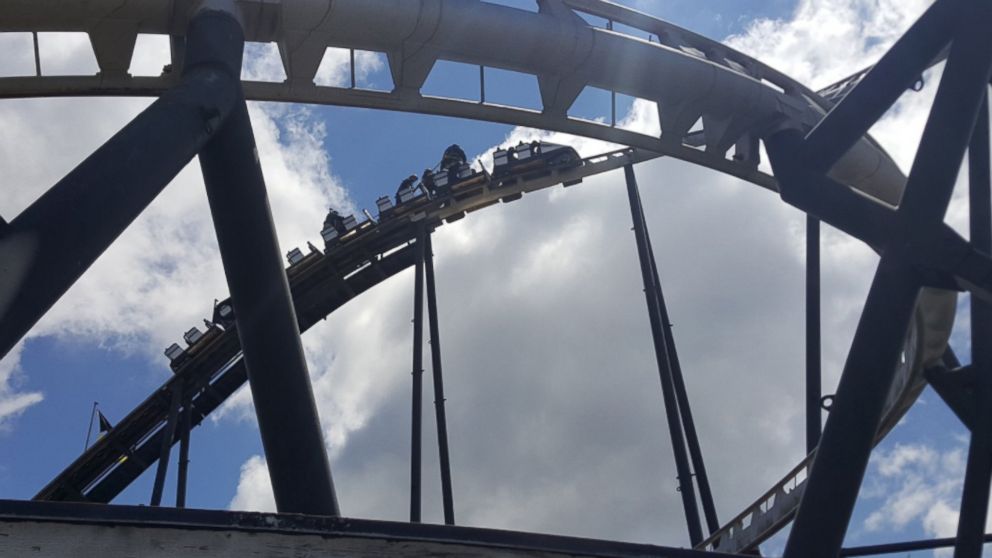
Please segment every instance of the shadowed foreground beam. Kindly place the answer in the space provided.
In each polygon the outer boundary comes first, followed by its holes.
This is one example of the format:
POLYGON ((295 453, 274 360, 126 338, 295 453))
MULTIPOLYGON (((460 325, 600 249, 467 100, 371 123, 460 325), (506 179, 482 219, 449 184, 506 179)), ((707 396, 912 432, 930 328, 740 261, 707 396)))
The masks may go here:
POLYGON ((822 393, 821 366, 820 265, 820 222, 814 215, 807 215, 806 238, 806 259, 805 296, 806 346, 805 350, 806 364, 805 400, 806 410, 806 454, 812 453, 818 445, 822 430, 821 397, 822 393))
POLYGON ((0 359, 10 350, 183 168, 212 136, 226 118, 238 95, 239 73, 243 42, 228 42, 214 34, 209 18, 200 17, 190 22, 187 40, 194 55, 187 56, 181 83, 164 94, 0 231, 0 359))
MULTIPOLYGON (((972 396, 975 411, 964 481, 957 534, 958 542, 955 548, 954 558, 976 558, 982 555, 988 509, 990 484, 992 480, 992 404, 992 341, 992 304, 977 297, 971 297, 971 345, 975 384, 972 396)), ((992 200, 990 196, 990 151, 988 95, 981 104, 969 149, 970 237, 974 248, 986 254, 992 253, 992 200)))
MULTIPOLYGON (((237 330, 243 353, 276 504, 279 511, 320 515, 339 515, 329 463, 302 347, 299 328, 273 222, 246 103, 239 90, 239 100, 225 125, 200 153, 200 162, 237 323, 237 330)), ((213 11, 228 22, 216 32, 231 34, 243 42, 242 30, 233 17, 213 11)), ((191 44, 186 52, 193 53, 191 44)))
POLYGON ((431 236, 430 232, 424 236, 424 266, 426 286, 432 367, 435 410, 439 451, 443 513, 445 525, 455 525, 453 505, 453 497, 448 440, 439 334, 439 322, 431 236))
POLYGON ((650 247, 634 171, 630 164, 624 167, 628 195, 649 316, 667 420, 678 476, 678 488, 682 500, 690 542, 694 546, 702 542, 702 531, 686 446, 673 377, 670 354, 666 343, 656 281, 652 273, 654 269, 651 263, 650 247))
MULTIPOLYGON (((896 216, 896 226, 882 249, 882 254, 836 393, 834 400, 784 554, 788 558, 836 558, 848 527, 892 381, 912 312, 922 281, 918 268, 901 255, 899 248, 923 245, 939 234, 965 149, 971 137, 979 107, 985 99, 992 63, 992 38, 986 30, 992 18, 992 6, 981 0, 970 0, 954 15, 956 32, 942 78, 896 216)), ((811 172, 808 157, 788 157, 797 142, 795 132, 781 132, 765 141, 775 174, 783 181, 800 181, 811 172)), ((866 107, 865 119, 875 115, 866 107)))
POLYGON ((423 303, 425 242, 426 232, 422 222, 418 227, 415 245, 415 268, 413 352, 412 377, 411 454, 410 521, 416 523, 421 521, 422 451, 422 393, 423 359, 423 303))

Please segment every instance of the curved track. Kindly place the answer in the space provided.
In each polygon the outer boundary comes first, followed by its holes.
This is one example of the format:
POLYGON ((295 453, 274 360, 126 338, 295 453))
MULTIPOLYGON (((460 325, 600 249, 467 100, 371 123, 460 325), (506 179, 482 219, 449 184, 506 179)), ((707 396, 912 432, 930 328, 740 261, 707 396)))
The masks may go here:
MULTIPOLYGON (((539 14, 471 0, 246 0, 239 2, 248 40, 277 43, 288 78, 284 83, 244 82, 248 99, 343 105, 464 117, 565 132, 638 148, 576 170, 579 174, 661 155, 676 157, 775 190, 775 178, 759 170, 760 139, 783 128, 811 129, 832 103, 784 75, 739 52, 649 16, 602 0, 539 0, 539 14), (526 73, 538 80, 542 111, 426 96, 420 90, 438 59, 526 73), (568 109, 587 85, 656 102, 662 133, 656 136, 568 117, 568 109), (312 80, 328 46, 385 53, 395 88, 388 92, 316 86, 312 80), (637 36, 591 25, 580 14, 622 24, 644 35, 637 36)), ((89 33, 101 73, 93 76, 37 76, 0 78, 0 98, 96 95, 158 95, 176 82, 177 69, 154 78, 131 77, 127 73, 137 33, 182 35, 193 0, 98 0, 68 2, 53 0, 14 0, 6 5, 0 31, 79 31, 89 33)), ((370 286, 412 263, 410 250, 400 247, 412 238, 412 222, 385 223, 358 248, 314 256, 306 268, 289 272, 302 330, 370 286)), ((139 407, 119 429, 85 454, 39 494, 38 498, 108 501, 158 456, 156 439, 168 403, 162 389, 139 407)), ((880 437, 897 422, 922 389, 921 370, 944 353, 954 309, 953 296, 924 290, 907 341, 905 360, 891 395, 880 437)), ((726 552, 751 548, 787 521, 796 508, 810 456, 761 499, 716 534, 706 545, 726 552)), ((196 423, 245 380, 235 336, 221 331, 207 351, 198 352, 170 383, 189 379, 184 389, 196 408, 196 423)), ((888 205, 898 204, 906 177, 871 138, 863 138, 831 171, 832 177, 888 205)), ((495 202, 505 193, 485 191, 456 207, 436 208, 422 216, 434 224, 495 202)), ((570 179, 564 173, 516 187, 526 191, 570 179)))
MULTIPOLYGON (((564 182, 569 182, 657 157, 653 154, 629 149, 624 149, 587 159, 582 166, 492 190, 482 184, 470 198, 440 207, 441 199, 414 213, 380 223, 349 242, 336 245, 324 255, 315 249, 300 262, 287 269, 300 329, 304 332, 348 301, 413 264, 414 254, 410 243, 416 238, 418 225, 423 221, 431 228, 461 218, 466 214, 500 202, 501 198, 509 198, 564 182)), ((193 424, 198 424, 247 380, 246 371, 241 357, 237 331, 214 327, 189 352, 189 358, 175 368, 175 376, 133 410, 109 433, 97 442, 36 495, 35 499, 110 502, 158 458, 173 389, 180 389, 193 410, 193 424)))

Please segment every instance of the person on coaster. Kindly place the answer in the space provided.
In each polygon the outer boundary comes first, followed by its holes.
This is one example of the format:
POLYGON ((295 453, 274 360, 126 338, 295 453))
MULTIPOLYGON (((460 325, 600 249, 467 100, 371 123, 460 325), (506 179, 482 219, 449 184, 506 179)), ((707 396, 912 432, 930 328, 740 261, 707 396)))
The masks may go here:
POLYGON ((445 150, 440 163, 440 169, 444 171, 448 171, 452 169, 456 169, 460 166, 466 164, 467 158, 465 153, 458 144, 453 144, 445 150))
POLYGON ((335 209, 331 208, 328 213, 327 217, 325 219, 323 231, 332 226, 341 236, 347 232, 344 222, 344 219, 335 209))
POLYGON ((435 197, 437 193, 435 184, 434 179, 434 172, 430 169, 424 169, 421 179, 421 186, 433 197, 435 197))
POLYGON ((417 182, 418 178, 416 175, 411 175, 403 180, 400 185, 397 191, 396 196, 396 201, 397 205, 403 204, 402 195, 405 191, 414 189, 414 184, 417 182))

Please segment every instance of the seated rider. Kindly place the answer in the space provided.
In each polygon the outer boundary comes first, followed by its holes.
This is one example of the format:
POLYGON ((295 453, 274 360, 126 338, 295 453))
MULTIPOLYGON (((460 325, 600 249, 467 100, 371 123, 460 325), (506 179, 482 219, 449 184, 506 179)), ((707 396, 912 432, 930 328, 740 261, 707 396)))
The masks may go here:
POLYGON ((418 179, 417 175, 411 175, 403 180, 400 185, 397 191, 396 196, 396 201, 397 205, 404 203, 401 197, 402 194, 408 190, 413 190, 414 186, 418 179))
POLYGON ((436 189, 434 179, 434 172, 430 169, 425 169, 421 177, 421 185, 432 197, 436 195, 436 189))
POLYGON ((465 164, 467 160, 465 153, 457 144, 453 144, 445 150, 439 166, 441 170, 447 171, 453 168, 457 169, 459 167, 465 164))
POLYGON ((323 231, 332 226, 341 236, 347 232, 344 222, 344 219, 335 209, 331 208, 328 213, 327 217, 325 219, 323 231))

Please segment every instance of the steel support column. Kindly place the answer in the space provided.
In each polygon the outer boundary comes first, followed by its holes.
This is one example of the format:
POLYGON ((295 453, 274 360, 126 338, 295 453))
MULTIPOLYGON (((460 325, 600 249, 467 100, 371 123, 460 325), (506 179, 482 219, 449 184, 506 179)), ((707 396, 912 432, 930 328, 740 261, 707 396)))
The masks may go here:
POLYGON ((424 262, 427 297, 428 323, 429 327, 432 368, 432 376, 439 454, 444 522, 448 525, 454 525, 453 497, 447 432, 440 343, 439 336, 439 319, 438 314, 431 234, 424 234, 424 262))
POLYGON ((159 506, 161 503, 172 446, 179 417, 179 412, 182 401, 182 384, 178 384, 172 390, 169 412, 161 440, 158 464, 156 471, 150 503, 151 506, 159 506))
POLYGON ((666 346, 668 352, 676 398, 693 470, 700 495, 705 520, 710 534, 715 533, 720 527, 696 429, 693 418, 672 329, 672 324, 668 314, 654 252, 638 191, 637 196, 642 212, 642 219, 656 295, 659 305, 666 346))
MULTIPOLYGON (((225 125, 200 153, 200 162, 231 297, 236 312, 237 330, 242 349, 277 508, 281 512, 329 515, 339 514, 328 458, 300 338, 300 334, 273 222, 247 107, 239 90, 239 101, 225 125)), ((231 42, 243 42, 242 30, 232 17, 222 14, 230 23, 221 30, 231 42)), ((195 56, 194 44, 187 44, 187 54, 195 56)))
POLYGON ((187 481, 189 460, 190 438, 192 426, 192 399, 187 397, 183 404, 180 426, 181 431, 179 456, 177 470, 177 479, 176 508, 182 508, 186 507, 187 481))
MULTIPOLYGON (((946 66, 897 214, 895 227, 881 249, 882 254, 836 394, 785 551, 786 558, 832 558, 838 556, 864 474, 886 397, 891 385, 922 279, 910 263, 913 252, 924 250, 937 241, 963 155, 971 137, 978 109, 985 97, 992 64, 992 37, 986 31, 992 17, 992 6, 981 0, 960 1, 961 9, 948 15, 956 31, 946 66)), ((782 182, 800 184, 817 169, 822 153, 808 148, 796 131, 785 131, 768 138, 766 144, 776 177, 782 182)), ((869 110, 866 119, 875 115, 869 110)))
POLYGON ((805 387, 806 411, 806 454, 812 453, 817 446, 822 431, 821 410, 821 347, 820 284, 820 222, 815 216, 807 214, 806 235, 806 289, 805 293, 806 311, 806 383, 805 387))
MULTIPOLYGON (((988 510, 990 486, 992 482, 992 304, 975 296, 971 296, 971 345, 974 380, 975 414, 964 481, 954 558, 980 558, 984 543, 986 518, 988 510)), ((988 95, 979 110, 969 149, 970 240, 973 247, 986 254, 992 254, 992 195, 990 189, 990 149, 988 95)))
POLYGON ((914 277, 912 269, 896 259, 883 256, 872 284, 820 443, 803 499, 786 548, 786 557, 834 557, 841 545, 870 453, 875 432, 881 419, 885 396, 891 385, 919 290, 918 279, 914 277))
POLYGON ((234 38, 220 37, 216 34, 217 24, 207 13, 192 19, 188 28, 189 42, 195 54, 187 55, 181 83, 164 94, 8 224, 0 234, 0 359, 8 352, 200 150, 224 121, 238 96, 239 72, 233 72, 235 61, 240 61, 243 44, 234 38))
POLYGON ((415 245, 415 271, 413 353, 412 362, 412 406, 411 429, 411 475, 410 498, 410 521, 416 523, 421 521, 421 487, 422 395, 423 357, 423 301, 425 246, 426 232, 422 222, 418 227, 415 245))
POLYGON ((702 532, 699 515, 679 412, 670 357, 662 324, 662 316, 655 282, 652 275, 653 269, 643 212, 638 194, 636 180, 632 166, 627 164, 624 168, 630 207, 652 333, 670 436, 674 453, 678 478, 679 490, 682 498, 691 545, 696 546, 702 539, 702 532))
POLYGON ((965 0, 937 0, 886 53, 852 91, 846 95, 808 135, 808 152, 818 154, 812 162, 810 170, 826 172, 845 154, 852 145, 867 133, 869 129, 919 77, 950 41, 956 17, 956 12, 965 0))

